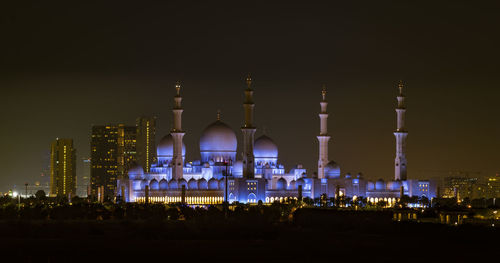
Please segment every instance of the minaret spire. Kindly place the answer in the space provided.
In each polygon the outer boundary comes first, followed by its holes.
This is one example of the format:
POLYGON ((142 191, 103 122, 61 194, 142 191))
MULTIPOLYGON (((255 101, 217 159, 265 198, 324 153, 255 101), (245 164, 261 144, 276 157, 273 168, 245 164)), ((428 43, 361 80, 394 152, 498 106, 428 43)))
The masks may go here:
POLYGON ((182 117, 183 109, 181 104, 182 100, 180 93, 181 85, 178 81, 175 86, 176 91, 176 95, 174 97, 173 118, 174 125, 171 131, 171 134, 173 138, 173 147, 172 170, 172 179, 181 179, 183 176, 183 162, 182 153, 183 137, 185 133, 182 129, 182 117))
POLYGON ((247 75, 246 82, 248 90, 249 89, 251 89, 251 85, 252 81, 250 73, 247 75))
POLYGON ((321 110, 319 114, 320 122, 320 133, 317 137, 319 144, 319 148, 318 171, 318 178, 321 179, 325 178, 324 168, 328 163, 328 143, 331 137, 328 135, 327 124, 327 120, 329 115, 327 111, 327 107, 328 103, 326 100, 327 90, 324 84, 321 94, 322 94, 322 100, 320 103, 321 110))
POLYGON ((326 85, 323 85, 322 93, 322 97, 323 101, 326 101, 327 90, 326 89, 326 85))
POLYGON ((218 110, 217 111, 217 121, 220 121, 221 119, 221 113, 220 109, 218 110))
POLYGON ((397 105, 396 109, 397 117, 397 125, 396 130, 394 133, 396 140, 396 146, 395 169, 395 180, 407 180, 407 170, 406 147, 406 138, 408 133, 405 127, 405 112, 406 114, 405 97, 403 91, 404 86, 401 80, 398 85, 399 93, 397 97, 397 105))
POLYGON ((246 79, 247 88, 245 90, 245 97, 243 105, 244 111, 244 124, 241 129, 243 134, 243 176, 246 178, 254 178, 255 169, 254 162, 254 155, 253 151, 254 145, 254 136, 256 129, 253 125, 254 113, 253 90, 251 85, 252 81, 250 74, 249 74, 246 79))

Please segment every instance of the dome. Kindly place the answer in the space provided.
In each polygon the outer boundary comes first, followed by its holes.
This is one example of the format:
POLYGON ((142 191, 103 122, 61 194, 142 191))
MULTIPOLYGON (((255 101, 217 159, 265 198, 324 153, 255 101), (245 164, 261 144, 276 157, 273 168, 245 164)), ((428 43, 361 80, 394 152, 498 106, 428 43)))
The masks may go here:
POLYGON ((168 188, 171 189, 178 189, 178 184, 177 180, 173 179, 171 179, 168 184, 168 188))
POLYGON ((235 162, 234 161, 233 166, 232 175, 235 177, 239 178, 243 176, 243 162, 240 160, 239 160, 235 162))
POLYGON ((340 169, 339 165, 335 162, 334 161, 330 161, 325 167, 324 169, 325 177, 331 179, 340 177, 340 169))
POLYGON ((208 189, 213 190, 214 190, 218 189, 219 185, 217 180, 215 178, 211 178, 208 182, 208 189))
POLYGON ((278 190, 282 190, 286 189, 286 187, 287 183, 285 179, 281 178, 279 179, 278 180, 276 186, 276 187, 278 190))
MULTIPOLYGON (((160 141, 157 147, 157 156, 161 158, 162 157, 173 157, 173 138, 171 134, 170 133, 166 135, 160 140, 160 141)), ((182 156, 185 156, 186 148, 184 143, 183 142, 182 152, 182 156)))
POLYGON ((152 179, 150 182, 150 190, 158 190, 159 188, 159 184, 157 180, 156 179, 152 179))
POLYGON ((188 183, 188 187, 190 190, 194 189, 198 189, 198 184, 197 180, 196 180, 193 178, 189 180, 188 183))
MULTIPOLYGON (((216 152, 235 153, 237 149, 237 138, 235 132, 227 125, 218 119, 217 121, 213 123, 206 127, 202 133, 200 140, 200 152, 216 152)), ((201 161, 207 161, 206 159, 201 161)))
POLYGON ((367 186, 367 190, 369 191, 373 191, 375 186, 374 187, 374 183, 372 181, 368 181, 367 186))
POLYGON ((381 179, 380 179, 376 181, 375 184, 375 189, 378 190, 384 190, 386 189, 384 181, 381 179))
POLYGON ((277 146, 272 139, 265 135, 261 135, 258 139, 255 140, 254 147, 254 154, 255 158, 278 158, 278 148, 277 146))
POLYGON ((389 183, 388 181, 387 188, 390 190, 399 190, 401 186, 401 181, 390 181, 389 183))
POLYGON ((182 189, 183 184, 184 185, 187 191, 187 189, 189 189, 187 182, 184 178, 182 178, 178 180, 178 185, 179 189, 182 189))
POLYGON ((208 184, 207 182, 204 178, 200 178, 202 179, 198 180, 198 189, 206 189, 208 188, 208 184))
POLYGON ((129 180, 130 179, 138 179, 142 178, 144 174, 144 170, 143 169, 140 165, 136 164, 132 164, 128 171, 129 180))
POLYGON ((163 179, 159 181, 159 189, 162 190, 167 190, 168 188, 168 181, 164 179, 163 179))

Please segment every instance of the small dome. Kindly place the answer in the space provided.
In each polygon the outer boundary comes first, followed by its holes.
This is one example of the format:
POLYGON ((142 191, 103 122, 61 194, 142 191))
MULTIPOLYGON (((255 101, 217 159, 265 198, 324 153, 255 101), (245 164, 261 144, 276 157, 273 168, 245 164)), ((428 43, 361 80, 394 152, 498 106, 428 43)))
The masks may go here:
POLYGON ((157 180, 156 179, 152 179, 154 180, 151 180, 149 186, 150 184, 150 190, 158 190, 159 188, 159 184, 157 180))
POLYGON ((373 191, 375 187, 375 185, 372 181, 368 181, 367 186, 367 190, 369 191, 373 191))
POLYGON ((278 148, 277 146, 272 139, 265 135, 261 135, 258 139, 255 140, 254 147, 254 154, 255 158, 278 158, 278 148))
POLYGON ((171 189, 178 189, 178 184, 177 180, 173 179, 171 179, 168 184, 168 188, 171 189))
POLYGON ((325 167, 324 172, 325 170, 325 177, 331 179, 340 177, 340 168, 338 164, 334 161, 330 161, 325 167))
POLYGON ((213 190, 214 190, 218 189, 219 185, 218 181, 214 178, 211 178, 208 182, 208 189, 213 190))
POLYGON ((198 189, 206 189, 208 188, 208 184, 207 182, 204 178, 200 178, 202 179, 198 180, 198 189))
POLYGON ((218 119, 217 121, 213 123, 206 127, 201 136, 200 141, 200 152, 236 152, 237 148, 237 138, 235 132, 227 125, 218 119))
POLYGON ((190 190, 194 189, 198 189, 198 184, 197 180, 196 180, 193 178, 189 180, 188 183, 188 187, 190 190))
POLYGON ((278 180, 276 186, 276 187, 278 190, 282 190, 286 189, 287 183, 285 179, 281 178, 279 179, 278 180))
POLYGON ((235 177, 242 177, 243 175, 243 162, 240 160, 237 161, 233 163, 233 168, 232 175, 235 177))
MULTIPOLYGON (((173 138, 171 134, 166 134, 160 141, 157 147, 157 156, 161 158, 161 157, 165 158, 166 157, 172 158, 173 156, 173 138)), ((182 156, 185 156, 186 148, 184 143, 183 142, 182 152, 182 156)))
POLYGON ((387 183, 387 188, 390 190, 399 190, 401 186, 401 181, 391 181, 387 183))
POLYGON ((140 165, 136 164, 132 164, 128 171, 129 180, 130 179, 138 179, 142 178, 144 174, 144 170, 143 169, 140 165))
POLYGON ((189 189, 187 181, 184 179, 182 178, 178 180, 178 188, 181 189, 182 189, 183 184, 184 185, 187 191, 187 189, 189 189))
POLYGON ((164 179, 163 179, 159 181, 159 189, 162 190, 167 190, 168 188, 168 181, 164 179))
POLYGON ((376 181, 375 185, 375 189, 378 190, 385 190, 386 188, 386 186, 383 180, 384 179, 380 179, 376 181))

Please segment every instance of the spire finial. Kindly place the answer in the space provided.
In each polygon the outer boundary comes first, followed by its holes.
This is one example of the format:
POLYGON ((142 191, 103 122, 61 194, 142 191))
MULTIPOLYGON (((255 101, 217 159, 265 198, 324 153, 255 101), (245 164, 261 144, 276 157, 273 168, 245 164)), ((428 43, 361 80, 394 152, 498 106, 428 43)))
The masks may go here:
POLYGON ((250 89, 252 81, 250 73, 249 72, 246 79, 246 83, 249 90, 250 89))
POLYGON ((219 108, 217 111, 217 121, 220 121, 221 117, 221 111, 219 108))
POLYGON ((398 86, 399 90, 399 94, 402 95, 403 95, 403 89, 404 85, 402 80, 400 80, 398 86))
POLYGON ((177 81, 175 86, 176 90, 177 97, 178 96, 180 96, 180 90, 181 86, 180 81, 177 81))
POLYGON ((322 93, 322 97, 324 102, 326 99, 326 92, 327 94, 326 86, 327 85, 323 84, 322 93))

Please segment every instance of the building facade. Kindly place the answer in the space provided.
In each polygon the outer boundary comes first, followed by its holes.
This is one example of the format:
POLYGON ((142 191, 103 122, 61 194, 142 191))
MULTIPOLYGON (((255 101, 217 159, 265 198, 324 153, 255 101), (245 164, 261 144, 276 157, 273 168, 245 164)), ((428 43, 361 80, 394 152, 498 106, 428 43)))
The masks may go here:
POLYGON ((119 176, 127 173, 131 165, 136 162, 136 144, 137 130, 135 126, 127 126, 120 124, 118 125, 101 125, 92 127, 91 144, 91 165, 90 192, 93 197, 108 199, 113 199, 116 189, 116 183, 119 176))
POLYGON ((137 155, 137 163, 143 167, 146 173, 150 172, 151 167, 156 161, 156 117, 140 117, 136 119, 137 135, 137 143, 136 147, 137 155))
POLYGON ((157 161, 151 166, 149 174, 139 165, 131 168, 126 175, 118 179, 116 196, 127 202, 185 202, 189 204, 209 204, 222 203, 226 198, 230 202, 249 203, 283 201, 305 197, 313 198, 346 196, 351 197, 367 197, 370 201, 375 203, 381 200, 392 204, 403 195, 425 197, 431 198, 435 196, 435 187, 430 180, 406 180, 406 136, 407 132, 404 128, 404 114, 403 85, 399 85, 397 113, 395 179, 388 182, 381 180, 374 182, 367 180, 360 174, 353 176, 349 173, 342 175, 339 163, 329 160, 328 151, 329 136, 328 129, 327 92, 325 86, 321 92, 320 111, 320 131, 318 137, 318 172, 308 174, 300 164, 287 171, 278 158, 278 147, 269 136, 263 135, 254 140, 257 127, 254 123, 253 112, 254 108, 252 80, 249 76, 246 80, 247 87, 244 91, 242 136, 243 144, 241 155, 237 154, 237 137, 235 131, 222 120, 219 112, 215 121, 207 126, 203 131, 199 141, 201 160, 186 161, 185 148, 182 138, 187 131, 182 129, 182 114, 183 110, 180 83, 176 84, 173 112, 174 125, 170 133, 163 137, 157 147, 157 161))
POLYGON ((76 151, 73 146, 73 139, 62 139, 58 138, 51 143, 50 164, 50 196, 69 196, 76 195, 76 151))
POLYGON ((82 163, 82 171, 81 171, 79 176, 77 176, 77 195, 80 197, 86 197, 89 195, 90 189, 91 166, 91 159, 89 158, 83 158, 81 159, 82 163))

